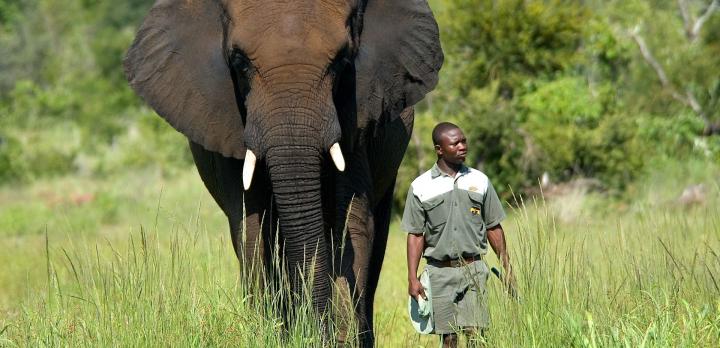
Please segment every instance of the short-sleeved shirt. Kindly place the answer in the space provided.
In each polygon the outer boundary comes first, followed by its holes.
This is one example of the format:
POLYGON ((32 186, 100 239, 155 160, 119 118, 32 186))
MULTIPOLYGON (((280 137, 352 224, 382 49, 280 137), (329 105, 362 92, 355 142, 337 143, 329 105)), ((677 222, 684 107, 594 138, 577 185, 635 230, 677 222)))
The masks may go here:
POLYGON ((487 176, 480 171, 463 166, 454 177, 444 174, 436 164, 430 170, 424 173, 413 181, 407 195, 401 226, 408 233, 424 235, 425 244, 424 257, 438 260, 446 260, 487 254, 487 229, 498 225, 506 216, 501 202, 487 176))

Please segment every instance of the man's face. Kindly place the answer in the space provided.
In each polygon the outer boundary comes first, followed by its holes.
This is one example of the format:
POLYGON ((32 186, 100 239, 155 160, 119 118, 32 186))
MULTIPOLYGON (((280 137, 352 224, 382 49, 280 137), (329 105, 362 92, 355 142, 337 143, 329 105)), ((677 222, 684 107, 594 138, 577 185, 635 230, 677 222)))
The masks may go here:
POLYGON ((456 164, 461 164, 465 161, 467 153, 467 140, 462 131, 458 128, 446 130, 440 137, 440 144, 435 146, 436 152, 440 158, 447 163, 456 164))

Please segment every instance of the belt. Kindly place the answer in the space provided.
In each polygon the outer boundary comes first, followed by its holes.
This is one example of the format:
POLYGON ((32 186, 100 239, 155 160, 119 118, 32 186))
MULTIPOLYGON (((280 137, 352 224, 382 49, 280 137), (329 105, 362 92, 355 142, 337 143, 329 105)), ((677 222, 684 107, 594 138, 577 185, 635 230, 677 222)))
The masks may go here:
POLYGON ((428 264, 437 267, 461 267, 469 264, 476 261, 482 260, 482 255, 475 255, 477 256, 462 257, 462 258, 446 260, 437 260, 429 258, 426 258, 428 264))

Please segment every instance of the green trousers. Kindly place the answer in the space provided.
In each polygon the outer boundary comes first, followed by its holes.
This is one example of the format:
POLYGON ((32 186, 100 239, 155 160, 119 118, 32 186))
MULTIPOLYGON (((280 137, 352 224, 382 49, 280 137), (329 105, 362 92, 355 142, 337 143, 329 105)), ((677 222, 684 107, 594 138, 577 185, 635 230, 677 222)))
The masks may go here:
POLYGON ((431 284, 435 334, 446 334, 455 332, 461 328, 470 327, 481 329, 489 327, 489 319, 486 284, 488 279, 489 269, 485 261, 479 260, 460 267, 438 267, 430 265, 426 266, 430 279, 431 284))

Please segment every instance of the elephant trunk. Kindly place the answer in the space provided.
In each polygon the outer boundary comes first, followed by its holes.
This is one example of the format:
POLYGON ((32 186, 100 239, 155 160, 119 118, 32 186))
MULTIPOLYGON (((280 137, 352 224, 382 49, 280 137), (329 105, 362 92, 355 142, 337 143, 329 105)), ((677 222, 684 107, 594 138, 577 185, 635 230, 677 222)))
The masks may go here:
POLYGON ((269 147, 267 154, 267 164, 273 188, 273 193, 278 214, 281 233, 285 244, 285 255, 292 289, 300 295, 304 289, 311 290, 314 308, 321 314, 325 312, 331 293, 329 252, 323 231, 323 222, 320 173, 323 155, 313 146, 285 145, 269 147), (302 283, 312 279, 312 289, 309 283, 302 283))
MULTIPOLYGON (((266 74, 264 82, 256 86, 248 96, 248 120, 245 130, 246 147, 259 158, 263 158, 269 175, 279 220, 280 234, 284 244, 284 254, 293 291, 301 295, 304 286, 311 291, 313 304, 319 314, 324 314, 331 295, 329 248, 325 239, 322 207, 321 172, 328 153, 335 152, 331 157, 340 170, 344 169, 344 162, 338 146, 331 150, 342 134, 332 97, 331 81, 324 78, 321 69, 280 67, 266 74), (292 78, 298 75, 317 76, 317 83, 297 82, 292 78), (312 278, 312 289, 306 282, 312 278)), ((245 177, 252 176, 249 170, 245 177)))

